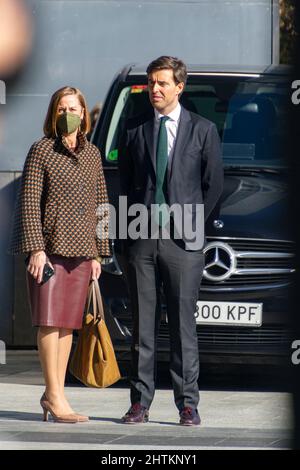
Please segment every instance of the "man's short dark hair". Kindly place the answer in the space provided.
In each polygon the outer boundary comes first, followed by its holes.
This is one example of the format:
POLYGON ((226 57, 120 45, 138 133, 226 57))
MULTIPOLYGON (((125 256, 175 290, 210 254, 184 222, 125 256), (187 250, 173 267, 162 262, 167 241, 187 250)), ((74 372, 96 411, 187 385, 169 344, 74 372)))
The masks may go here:
POLYGON ((178 84, 182 82, 186 84, 187 77, 187 73, 186 66, 183 61, 175 57, 169 56, 160 56, 160 57, 152 61, 148 66, 146 71, 148 75, 154 71, 157 70, 169 69, 173 70, 173 74, 175 83, 178 84))

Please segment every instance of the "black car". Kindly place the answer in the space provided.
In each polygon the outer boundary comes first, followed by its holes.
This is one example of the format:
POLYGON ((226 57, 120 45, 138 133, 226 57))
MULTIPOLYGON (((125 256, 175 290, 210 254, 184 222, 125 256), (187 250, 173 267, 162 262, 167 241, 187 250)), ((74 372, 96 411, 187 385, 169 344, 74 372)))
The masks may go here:
MULTIPOLYGON (((290 344, 288 310, 289 294, 294 272, 294 244, 291 238, 288 220, 288 166, 286 157, 288 120, 287 113, 290 96, 290 81, 288 68, 284 66, 256 67, 245 69, 234 67, 189 66, 187 85, 180 101, 184 107, 207 118, 215 123, 222 141, 225 178, 224 190, 219 204, 212 213, 206 225, 207 243, 205 247, 206 263, 196 313, 200 361, 218 362, 277 363, 289 352, 290 344)), ((145 111, 151 105, 148 98, 146 68, 128 64, 115 78, 110 88, 91 140, 101 151, 110 200, 117 207, 119 192, 118 163, 118 145, 126 120, 145 111)), ((132 325, 130 303, 122 267, 125 260, 115 250, 113 258, 106 261, 100 281, 116 352, 120 361, 130 359, 131 329, 132 325)), ((169 339, 165 305, 162 298, 161 323, 158 340, 158 359, 165 362, 169 360, 169 339)))

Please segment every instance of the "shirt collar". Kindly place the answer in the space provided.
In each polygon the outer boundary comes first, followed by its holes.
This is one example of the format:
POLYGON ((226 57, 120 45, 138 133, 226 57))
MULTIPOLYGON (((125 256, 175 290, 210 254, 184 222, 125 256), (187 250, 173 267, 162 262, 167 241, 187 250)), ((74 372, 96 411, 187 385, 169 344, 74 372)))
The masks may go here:
MULTIPOLYGON (((175 108, 172 112, 167 115, 172 121, 178 122, 179 120, 181 110, 181 106, 179 102, 175 108)), ((164 116, 155 109, 154 110, 156 119, 159 120, 164 116)))

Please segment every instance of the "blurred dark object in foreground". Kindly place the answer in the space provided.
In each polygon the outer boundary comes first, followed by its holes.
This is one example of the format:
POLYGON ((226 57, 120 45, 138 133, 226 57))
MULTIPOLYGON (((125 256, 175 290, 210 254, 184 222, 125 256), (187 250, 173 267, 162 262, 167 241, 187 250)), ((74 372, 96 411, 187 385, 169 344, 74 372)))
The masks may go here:
POLYGON ((7 79, 16 74, 23 65, 29 54, 31 49, 33 32, 31 16, 27 7, 23 0, 0 0, 0 78, 3 79, 7 79))
MULTIPOLYGON (((294 324, 294 332, 293 336, 295 341, 300 341, 300 317, 299 313, 300 299, 300 226, 299 222, 300 208, 300 163, 299 159, 300 151, 300 135, 299 131, 300 121, 300 104, 291 104, 290 123, 289 155, 291 166, 291 190, 290 213, 290 218, 295 239, 297 243, 296 252, 296 286, 293 292, 292 312, 294 324)), ((294 412, 295 420, 295 434, 294 449, 300 449, 300 364, 293 363, 293 367, 294 412)), ((299 2, 295 2, 296 28, 298 32, 294 64, 295 65, 292 80, 300 80, 300 7, 299 2)), ((291 358, 295 350, 291 348, 291 358)), ((294 91, 291 87, 291 98, 294 91)), ((300 359, 300 351, 296 356, 300 359)))

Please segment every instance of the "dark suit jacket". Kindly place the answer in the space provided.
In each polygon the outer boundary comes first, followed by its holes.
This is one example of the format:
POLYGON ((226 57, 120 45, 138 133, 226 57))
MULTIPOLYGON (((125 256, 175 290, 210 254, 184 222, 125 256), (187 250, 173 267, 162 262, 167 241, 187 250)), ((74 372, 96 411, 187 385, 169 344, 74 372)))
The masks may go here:
MULTIPOLYGON (((220 140, 214 123, 182 107, 173 156, 167 176, 167 182, 168 204, 192 204, 193 220, 198 209, 195 204, 204 204, 204 215, 202 211, 203 233, 205 223, 220 197, 223 187, 223 171, 220 140)), ((128 205, 135 203, 142 203, 149 207, 154 203, 156 176, 156 153, 154 133, 154 112, 143 115, 128 121, 125 132, 121 141, 119 152, 119 163, 121 194, 128 196, 128 205)), ((202 249, 204 241, 201 246, 194 244, 190 246, 183 236, 186 249, 202 249)))

